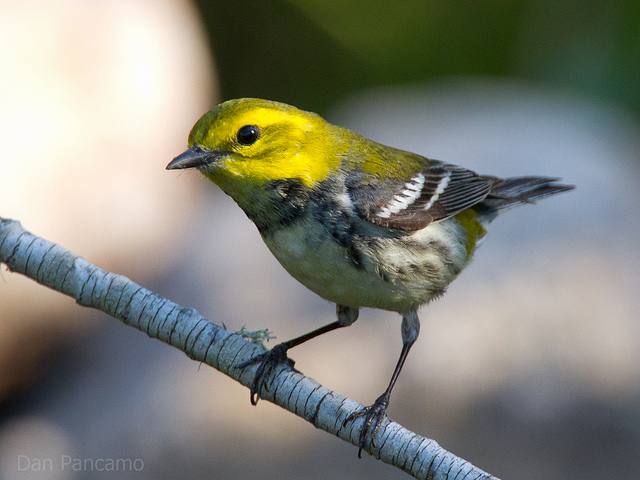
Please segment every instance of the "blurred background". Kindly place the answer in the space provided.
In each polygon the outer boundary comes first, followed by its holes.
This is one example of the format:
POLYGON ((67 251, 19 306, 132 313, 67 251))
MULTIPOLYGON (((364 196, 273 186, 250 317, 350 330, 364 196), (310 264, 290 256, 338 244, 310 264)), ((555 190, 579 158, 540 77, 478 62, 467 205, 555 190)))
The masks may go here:
MULTIPOLYGON (((442 298, 421 310, 422 330, 395 390, 389 416, 499 478, 629 478, 640 469, 640 213, 640 3, 634 0, 341 1, 69 0, 0 1, 0 216, 20 220, 25 228, 197 311, 232 330, 270 328, 282 342, 333 320, 334 307, 292 280, 270 255, 253 226, 235 204, 196 173, 165 172, 166 163, 184 150, 189 130, 201 114, 226 98, 253 96, 292 103, 383 143, 498 176, 533 174, 562 177, 578 189, 511 212, 497 220, 475 260, 442 298)), ((356 449, 266 402, 252 408, 248 391, 215 371, 190 360, 180 352, 1 268, 0 273, 0 479, 166 478, 294 478, 405 479, 407 474, 367 457, 358 461, 356 449), (62 464, 63 459, 131 459, 136 470, 104 473, 62 464)), ((322 337, 291 352, 300 370, 343 395, 369 405, 386 386, 401 346, 398 314, 365 309, 354 326, 322 337)))

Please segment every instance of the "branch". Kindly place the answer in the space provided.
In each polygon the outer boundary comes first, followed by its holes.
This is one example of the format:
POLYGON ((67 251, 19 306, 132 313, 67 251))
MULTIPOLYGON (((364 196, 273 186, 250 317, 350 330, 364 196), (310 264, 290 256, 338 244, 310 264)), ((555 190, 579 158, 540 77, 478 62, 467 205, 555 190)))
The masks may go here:
MULTIPOLYGON (((19 222, 0 218, 0 262, 5 263, 11 271, 21 273, 42 284, 74 298, 78 304, 100 310, 117 319, 183 351, 191 358, 209 365, 244 385, 249 387, 257 366, 251 366, 241 369, 233 367, 262 352, 261 348, 239 336, 213 324, 198 314, 196 310, 178 305, 136 284, 127 278, 105 271, 57 245, 35 236, 23 229, 19 222)), ((361 418, 343 427, 344 419, 363 406, 325 388, 313 380, 296 371, 280 365, 274 372, 269 383, 269 390, 260 394, 263 399, 274 403, 305 419, 316 427, 332 434, 354 445, 358 445, 361 418)), ((364 450, 380 460, 398 467, 416 478, 440 480, 455 479, 497 479, 443 449, 433 440, 422 437, 386 418, 382 422, 375 439, 375 445, 368 445, 364 450)))

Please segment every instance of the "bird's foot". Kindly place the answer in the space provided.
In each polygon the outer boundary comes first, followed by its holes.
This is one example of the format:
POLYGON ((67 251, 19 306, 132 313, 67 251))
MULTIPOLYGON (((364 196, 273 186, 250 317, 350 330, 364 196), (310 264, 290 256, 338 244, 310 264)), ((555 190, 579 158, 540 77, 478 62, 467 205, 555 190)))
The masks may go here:
POLYGON ((347 417, 343 423, 344 426, 349 422, 359 417, 365 417, 360 431, 358 457, 361 458, 361 453, 366 444, 368 439, 370 439, 371 445, 375 447, 374 438, 380 426, 380 424, 386 415, 386 410, 389 404, 389 393, 386 392, 379 397, 375 401, 371 406, 365 407, 353 413, 347 417))
POLYGON ((236 368, 244 368, 250 365, 259 364, 252 384, 250 388, 251 401, 252 405, 256 405, 260 397, 260 393, 263 388, 268 392, 268 382, 274 370, 277 365, 283 363, 293 369, 295 362, 291 359, 287 357, 287 353, 288 347, 282 343, 276 345, 270 350, 255 356, 249 360, 236 366, 236 368))

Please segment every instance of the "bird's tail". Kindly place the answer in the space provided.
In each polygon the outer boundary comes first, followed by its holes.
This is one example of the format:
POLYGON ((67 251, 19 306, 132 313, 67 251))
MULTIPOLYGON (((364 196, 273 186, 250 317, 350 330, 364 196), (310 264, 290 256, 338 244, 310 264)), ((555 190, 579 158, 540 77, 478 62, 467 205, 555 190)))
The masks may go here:
POLYGON ((503 179, 497 179, 487 197, 478 205, 485 215, 492 217, 508 209, 524 204, 534 203, 538 200, 555 194, 574 189, 573 185, 558 184, 559 178, 529 176, 525 177, 514 177, 503 179))

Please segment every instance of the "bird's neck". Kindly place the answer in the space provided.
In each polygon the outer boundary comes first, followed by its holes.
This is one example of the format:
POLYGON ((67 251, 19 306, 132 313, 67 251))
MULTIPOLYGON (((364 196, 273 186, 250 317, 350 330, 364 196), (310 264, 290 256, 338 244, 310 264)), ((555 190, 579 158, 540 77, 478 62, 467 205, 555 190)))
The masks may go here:
POLYGON ((261 185, 257 185, 237 191, 232 188, 228 189, 221 185, 222 190, 232 197, 250 219, 256 224, 262 235, 267 234, 272 228, 280 228, 296 221, 304 215, 307 208, 310 191, 301 181, 293 179, 269 181, 261 185))

